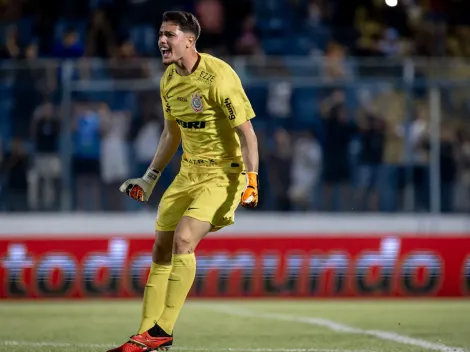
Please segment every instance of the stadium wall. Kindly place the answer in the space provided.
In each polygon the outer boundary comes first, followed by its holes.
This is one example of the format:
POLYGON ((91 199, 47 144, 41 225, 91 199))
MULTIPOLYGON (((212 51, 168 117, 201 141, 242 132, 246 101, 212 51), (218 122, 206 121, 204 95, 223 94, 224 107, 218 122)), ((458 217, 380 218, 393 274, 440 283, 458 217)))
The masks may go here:
MULTIPOLYGON (((234 225, 207 237, 197 250, 198 266, 197 275, 190 297, 230 298, 281 297, 326 298, 379 297, 457 297, 470 296, 470 219, 464 216, 342 215, 318 215, 250 214, 240 212, 234 225)), ((77 215, 37 214, 0 216, 0 299, 58 298, 85 298, 108 297, 124 298, 141 297, 150 263, 155 215, 141 214, 110 214, 77 215)))

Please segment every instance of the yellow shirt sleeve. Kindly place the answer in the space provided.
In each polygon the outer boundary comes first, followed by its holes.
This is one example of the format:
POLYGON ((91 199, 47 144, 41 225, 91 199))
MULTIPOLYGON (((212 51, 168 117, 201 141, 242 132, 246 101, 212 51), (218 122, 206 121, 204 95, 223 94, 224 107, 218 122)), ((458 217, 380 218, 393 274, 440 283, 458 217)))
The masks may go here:
POLYGON ((255 117, 255 113, 247 96, 244 90, 240 78, 232 69, 231 72, 224 72, 224 75, 219 75, 220 79, 213 86, 214 99, 217 105, 221 108, 232 127, 236 127, 249 120, 255 117))
POLYGON ((171 116, 171 109, 165 92, 164 87, 164 80, 165 76, 164 74, 160 81, 160 93, 162 105, 163 110, 164 118, 168 120, 175 120, 175 118, 171 116))

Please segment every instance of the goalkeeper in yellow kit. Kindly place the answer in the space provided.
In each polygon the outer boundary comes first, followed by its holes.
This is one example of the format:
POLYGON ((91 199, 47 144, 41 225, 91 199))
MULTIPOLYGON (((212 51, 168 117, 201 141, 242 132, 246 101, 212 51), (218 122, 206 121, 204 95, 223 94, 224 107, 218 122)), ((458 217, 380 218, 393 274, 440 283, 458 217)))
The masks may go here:
POLYGON ((127 180, 119 189, 136 200, 147 201, 161 174, 182 141, 183 153, 180 171, 161 199, 156 222, 156 238, 152 253, 152 264, 145 289, 141 324, 137 334, 111 352, 136 352, 166 350, 173 344, 173 328, 195 278, 196 269, 195 248, 207 234, 234 223, 234 213, 239 203, 245 207, 256 207, 258 200, 258 152, 257 139, 250 121, 255 115, 238 76, 228 64, 210 55, 197 52, 195 45, 200 33, 200 26, 196 18, 190 13, 176 11, 164 13, 159 35, 159 46, 166 69, 160 85, 165 121, 164 129, 153 161, 142 178, 127 180))

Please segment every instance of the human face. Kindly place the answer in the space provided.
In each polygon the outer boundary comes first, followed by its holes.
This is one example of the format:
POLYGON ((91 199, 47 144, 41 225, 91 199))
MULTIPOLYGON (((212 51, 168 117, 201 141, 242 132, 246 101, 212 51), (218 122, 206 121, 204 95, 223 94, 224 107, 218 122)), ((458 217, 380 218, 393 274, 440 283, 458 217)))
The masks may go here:
POLYGON ((188 33, 181 31, 178 25, 172 22, 163 22, 160 28, 159 35, 159 40, 158 44, 162 57, 163 64, 168 65, 175 63, 182 59, 186 54, 194 41, 194 36, 188 33))

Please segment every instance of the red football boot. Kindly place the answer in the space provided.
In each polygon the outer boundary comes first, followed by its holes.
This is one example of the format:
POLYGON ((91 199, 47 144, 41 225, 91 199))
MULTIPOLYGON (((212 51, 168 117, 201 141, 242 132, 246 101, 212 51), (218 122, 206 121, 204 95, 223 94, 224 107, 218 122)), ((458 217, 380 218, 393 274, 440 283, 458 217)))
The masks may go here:
MULTIPOLYGON (((145 351, 141 346, 129 341, 127 341, 122 345, 118 347, 107 351, 108 352, 141 352, 145 351)), ((132 339, 135 336, 131 336, 132 339)))
POLYGON ((153 326, 150 330, 154 336, 151 336, 148 331, 144 332, 144 333, 131 336, 128 342, 125 343, 121 346, 106 352, 139 352, 162 351, 167 351, 171 348, 173 341, 173 336, 168 334, 162 329, 157 325, 153 326))

